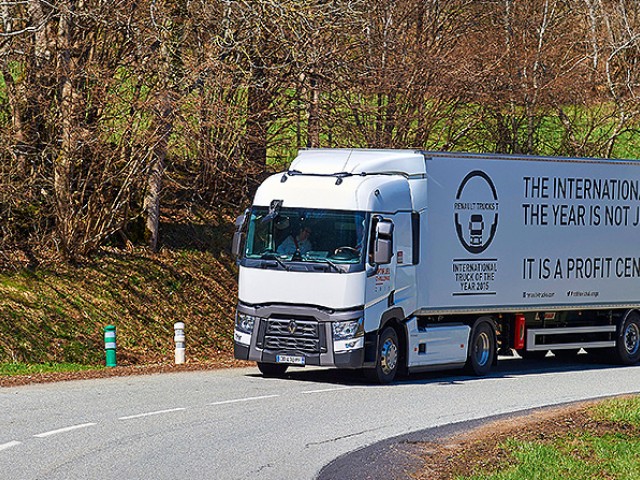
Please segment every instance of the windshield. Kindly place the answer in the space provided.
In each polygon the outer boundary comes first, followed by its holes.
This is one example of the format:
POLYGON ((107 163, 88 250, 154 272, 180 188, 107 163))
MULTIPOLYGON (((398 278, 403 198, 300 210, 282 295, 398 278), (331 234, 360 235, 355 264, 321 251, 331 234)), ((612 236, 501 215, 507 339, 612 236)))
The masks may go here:
POLYGON ((245 256, 249 259, 276 259, 282 262, 294 261, 303 262, 322 262, 330 264, 357 264, 362 262, 364 256, 368 216, 362 212, 282 208, 275 214, 269 215, 269 207, 252 207, 248 229, 245 256))

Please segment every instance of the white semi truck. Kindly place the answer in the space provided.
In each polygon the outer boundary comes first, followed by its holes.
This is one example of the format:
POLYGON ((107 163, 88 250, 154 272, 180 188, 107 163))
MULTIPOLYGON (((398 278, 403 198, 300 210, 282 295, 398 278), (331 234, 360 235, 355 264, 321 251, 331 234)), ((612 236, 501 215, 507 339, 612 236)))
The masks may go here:
POLYGON ((234 335, 236 359, 256 361, 264 376, 283 375, 289 366, 314 365, 362 369, 368 377, 383 384, 392 381, 397 373, 464 367, 472 374, 484 376, 497 361, 498 354, 516 351, 524 356, 575 354, 581 348, 622 364, 635 364, 640 358, 640 161, 450 153, 406 150, 302 149, 288 171, 271 176, 258 189, 252 206, 238 221, 232 249, 239 262, 238 302, 234 335))

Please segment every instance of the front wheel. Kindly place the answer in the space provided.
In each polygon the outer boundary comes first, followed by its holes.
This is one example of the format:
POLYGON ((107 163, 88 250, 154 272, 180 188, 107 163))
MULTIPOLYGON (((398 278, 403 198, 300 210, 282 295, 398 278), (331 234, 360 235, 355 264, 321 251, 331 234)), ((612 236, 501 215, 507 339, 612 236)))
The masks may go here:
POLYGON ((375 368, 363 370, 366 378, 381 384, 386 384, 392 382, 395 377, 399 367, 399 360, 400 352, 398 338, 396 331, 391 327, 386 327, 383 331, 380 337, 375 368))
POLYGON ((477 324, 472 330, 468 357, 465 369, 467 373, 478 376, 485 376, 490 370, 495 356, 496 348, 496 338, 494 330, 488 322, 483 321, 477 324))

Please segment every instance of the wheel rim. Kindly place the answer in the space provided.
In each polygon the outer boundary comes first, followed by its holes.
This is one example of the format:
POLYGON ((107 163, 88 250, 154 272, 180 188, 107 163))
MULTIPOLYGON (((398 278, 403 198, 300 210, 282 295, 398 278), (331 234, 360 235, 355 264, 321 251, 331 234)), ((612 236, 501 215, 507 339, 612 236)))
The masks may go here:
POLYGON ((474 349, 474 357, 478 365, 483 366, 488 362, 490 356, 491 344, 489 336, 486 332, 481 332, 477 337, 475 342, 474 349))
POLYGON ((398 355, 398 349, 395 343, 392 338, 387 338, 385 342, 383 343, 381 351, 381 366, 382 372, 386 375, 390 374, 395 369, 397 365, 398 355))
POLYGON ((640 329, 636 323, 630 323, 626 328, 624 334, 624 343, 626 351, 628 355, 635 355, 640 348, 640 329))

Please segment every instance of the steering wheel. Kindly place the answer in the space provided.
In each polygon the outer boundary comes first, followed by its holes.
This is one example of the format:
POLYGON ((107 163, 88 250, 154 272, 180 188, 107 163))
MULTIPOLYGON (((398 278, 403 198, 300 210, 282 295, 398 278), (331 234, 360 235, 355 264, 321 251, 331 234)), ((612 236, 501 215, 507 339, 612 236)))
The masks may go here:
POLYGON ((335 248, 334 255, 337 255, 341 253, 350 253, 353 255, 359 255, 359 250, 353 247, 345 246, 335 248))

